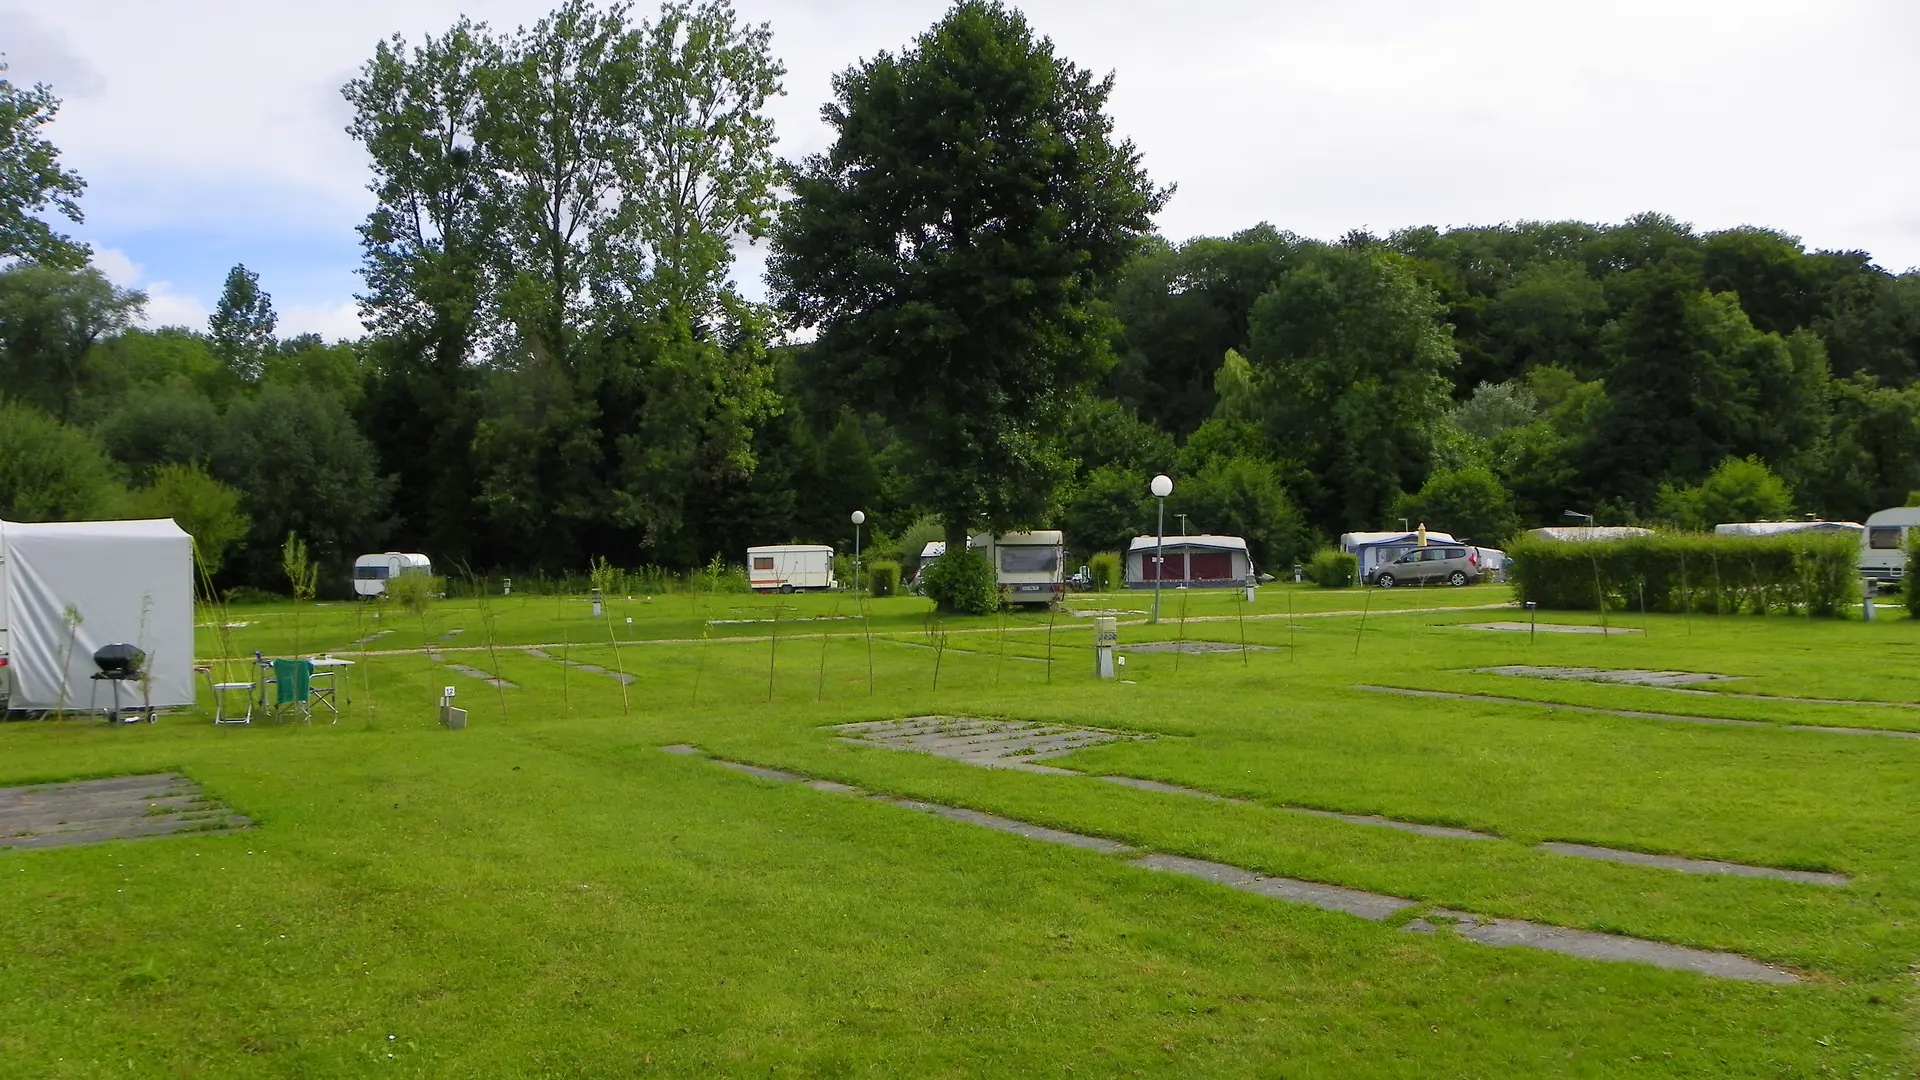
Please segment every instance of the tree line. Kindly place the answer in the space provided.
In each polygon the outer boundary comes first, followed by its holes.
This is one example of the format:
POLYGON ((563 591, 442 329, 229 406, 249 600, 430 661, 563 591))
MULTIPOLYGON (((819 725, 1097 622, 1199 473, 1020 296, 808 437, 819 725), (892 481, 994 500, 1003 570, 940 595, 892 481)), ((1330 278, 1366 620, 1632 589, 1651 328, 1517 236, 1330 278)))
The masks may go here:
POLYGON ((195 535, 222 585, 278 586, 280 544, 296 532, 339 584, 354 554, 396 547, 480 571, 567 573, 602 555, 618 564, 689 568, 762 542, 850 542, 849 512, 864 508, 880 554, 985 528, 1060 527, 1080 553, 1119 548, 1154 522, 1147 478, 1166 471, 1189 529, 1246 536, 1263 566, 1290 563, 1340 532, 1419 521, 1489 545, 1574 510, 1603 522, 1690 525, 1806 513, 1855 521, 1920 489, 1920 275, 1887 273, 1865 253, 1809 250, 1789 233, 1751 227, 1704 233, 1656 213, 1613 224, 1533 222, 1311 240, 1269 225, 1172 244, 1152 231, 1168 197, 1106 111, 1113 82, 1075 66, 1013 8, 964 0, 904 49, 859 61, 835 79, 825 151, 780 162, 765 105, 783 89, 770 26, 744 23, 724 0, 668 3, 653 14, 574 0, 510 33, 462 19, 439 35, 383 41, 345 89, 376 205, 361 227, 364 336, 349 342, 279 336, 271 296, 254 273, 236 266, 206 327, 139 328, 145 297, 110 284, 51 220, 80 220, 81 178, 62 168, 46 132, 59 107, 50 87, 0 89, 0 518, 173 515, 195 535), (734 250, 746 240, 770 245, 769 301, 750 300, 733 277, 734 250))

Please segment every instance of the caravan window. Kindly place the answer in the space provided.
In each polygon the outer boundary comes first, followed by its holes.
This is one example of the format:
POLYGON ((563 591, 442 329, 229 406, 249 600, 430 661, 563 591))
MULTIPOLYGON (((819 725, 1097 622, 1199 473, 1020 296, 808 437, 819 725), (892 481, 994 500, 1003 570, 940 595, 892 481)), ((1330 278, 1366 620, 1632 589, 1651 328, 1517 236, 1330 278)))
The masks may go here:
POLYGON ((774 570, 774 559, 770 556, 754 556, 752 567, 755 570, 774 570))
POLYGON ((355 566, 353 575, 355 580, 386 580, 389 576, 388 566, 383 565, 362 565, 355 566))
POLYGON ((1879 550, 1897 550, 1900 546, 1902 528, 1897 527, 1874 527, 1868 530, 1868 545, 1870 549, 1879 550))
POLYGON ((1008 546, 1001 549, 1001 571, 1012 573, 1041 573, 1054 571, 1057 567, 1058 551, 1053 547, 1030 546, 1008 546))

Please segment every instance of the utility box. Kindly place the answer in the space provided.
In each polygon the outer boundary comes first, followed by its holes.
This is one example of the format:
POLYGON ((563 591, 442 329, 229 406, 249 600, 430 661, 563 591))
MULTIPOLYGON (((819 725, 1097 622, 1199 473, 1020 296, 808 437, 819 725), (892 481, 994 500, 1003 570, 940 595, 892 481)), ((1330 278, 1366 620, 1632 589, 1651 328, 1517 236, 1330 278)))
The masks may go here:
POLYGON ((1097 617, 1095 621, 1095 631, 1096 673, 1100 679, 1112 679, 1116 675, 1115 652, 1117 645, 1117 617, 1097 617))

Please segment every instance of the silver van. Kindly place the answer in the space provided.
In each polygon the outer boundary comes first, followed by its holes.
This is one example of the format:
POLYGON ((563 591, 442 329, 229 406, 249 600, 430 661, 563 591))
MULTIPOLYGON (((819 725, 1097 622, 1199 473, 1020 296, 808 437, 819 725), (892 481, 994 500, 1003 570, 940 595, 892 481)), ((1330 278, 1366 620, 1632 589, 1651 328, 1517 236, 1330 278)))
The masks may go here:
POLYGON ((1434 545, 1407 551, 1392 562, 1379 566, 1367 576, 1366 583, 1384 588, 1400 586, 1444 583, 1456 587, 1479 583, 1484 573, 1477 549, 1454 545, 1434 545))

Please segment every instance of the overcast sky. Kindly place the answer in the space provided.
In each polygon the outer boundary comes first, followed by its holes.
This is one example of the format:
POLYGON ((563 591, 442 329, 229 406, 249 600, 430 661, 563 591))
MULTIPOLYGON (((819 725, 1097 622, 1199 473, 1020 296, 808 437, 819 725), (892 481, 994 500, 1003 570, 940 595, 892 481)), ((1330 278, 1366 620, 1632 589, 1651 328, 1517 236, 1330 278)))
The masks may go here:
MULTIPOLYGON (((1169 238, 1228 233, 1264 221, 1309 236, 1333 238, 1348 230, 1565 218, 1610 221, 1656 209, 1708 230, 1755 223, 1797 234, 1811 247, 1865 249, 1892 271, 1920 265, 1920 5, 1909 0, 1662 0, 1655 2, 1520 0, 1105 0, 1034 0, 1021 6, 1075 63, 1118 76, 1111 108, 1158 182, 1179 184, 1159 226, 1169 238)), ((535 20, 551 5, 535 0, 333 0, 327 3, 221 0, 0 0, 0 44, 17 82, 48 81, 66 104, 50 135, 89 185, 78 230, 110 277, 150 292, 150 321, 201 326, 231 264, 245 262, 274 296, 283 331, 354 335, 358 224, 370 207, 364 154, 342 131, 349 117, 338 91, 384 35, 438 33, 463 12, 503 30, 535 20)), ((747 17, 771 22, 788 92, 772 106, 786 155, 821 149, 827 133, 817 116, 832 74, 881 49, 899 49, 946 7, 917 0, 735 0, 747 17)), ((738 268, 747 292, 761 294, 757 257, 738 268)))

